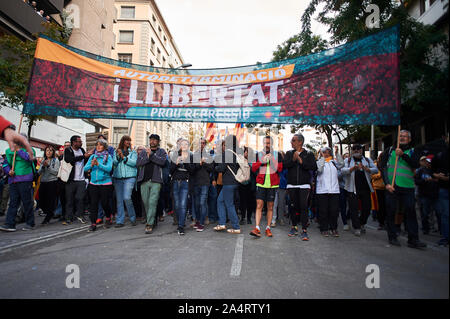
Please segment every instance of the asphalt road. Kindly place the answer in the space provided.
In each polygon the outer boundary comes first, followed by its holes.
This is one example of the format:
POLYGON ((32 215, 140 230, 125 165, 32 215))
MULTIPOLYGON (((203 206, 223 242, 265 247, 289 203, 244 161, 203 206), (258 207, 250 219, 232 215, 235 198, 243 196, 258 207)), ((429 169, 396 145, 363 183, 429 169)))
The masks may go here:
POLYGON ((274 238, 263 237, 257 240, 249 235, 251 225, 244 225, 242 235, 215 232, 210 224, 205 231, 200 233, 187 229, 185 236, 178 236, 170 218, 166 218, 151 235, 144 235, 144 224, 133 227, 129 225, 119 229, 102 229, 93 233, 82 232, 1 253, 0 258, 0 298, 61 298, 65 299, 84 298, 171 298, 255 299, 352 298, 449 298, 449 257, 448 248, 432 246, 423 251, 406 247, 406 238, 400 238, 403 247, 392 247, 388 245, 385 232, 371 229, 360 238, 341 230, 340 238, 322 237, 314 223, 310 228, 310 242, 303 242, 297 237, 287 237, 289 226, 278 226, 273 229, 274 238), (380 273, 380 288, 366 288, 366 279, 371 273, 366 272, 366 267, 370 264, 378 265, 380 273), (76 264, 80 271, 80 288, 66 288, 66 278, 74 274, 66 271, 66 266, 76 264))

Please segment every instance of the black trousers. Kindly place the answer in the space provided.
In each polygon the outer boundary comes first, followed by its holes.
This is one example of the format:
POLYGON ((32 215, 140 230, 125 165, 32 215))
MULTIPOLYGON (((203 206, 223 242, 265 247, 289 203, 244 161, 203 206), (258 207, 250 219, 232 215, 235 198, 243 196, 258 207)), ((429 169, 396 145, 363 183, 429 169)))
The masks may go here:
POLYGON ((318 206, 318 218, 320 227, 320 231, 337 230, 337 222, 339 214, 339 194, 316 194, 316 198, 318 206))
POLYGON ((377 197, 378 203, 377 219, 379 223, 379 226, 385 226, 386 215, 386 211, 385 190, 376 190, 377 197))
POLYGON ((50 221, 54 214, 54 210, 56 209, 57 199, 57 193, 58 181, 54 181, 50 182, 41 182, 39 189, 40 207, 45 214, 46 214, 45 221, 50 221))
POLYGON ((252 219, 252 215, 256 205, 255 193, 252 191, 251 184, 244 185, 240 184, 238 188, 240 203, 241 219, 245 219, 250 220, 252 219))
POLYGON ((306 230, 308 226, 308 200, 310 192, 310 189, 290 188, 288 190, 290 200, 292 205, 291 216, 292 226, 296 226, 300 221, 302 225, 302 229, 306 230))
POLYGON ((351 192, 347 192, 347 196, 352 223, 352 227, 355 229, 360 229, 361 225, 365 225, 370 215, 371 205, 371 195, 370 190, 366 192, 362 192, 356 194, 351 192), (359 205, 359 201, 361 201, 361 215, 358 217, 359 205))
POLYGON ((408 242, 414 242, 419 240, 418 227, 417 215, 415 207, 415 198, 414 189, 406 189, 400 190, 396 189, 396 190, 393 194, 388 191, 385 192, 386 208, 386 224, 387 228, 388 238, 390 240, 397 238, 396 231, 397 233, 397 229, 395 225, 395 216, 398 209, 401 204, 403 207, 403 211, 406 225, 406 229, 408 233, 408 242))
POLYGON ((112 209, 111 201, 113 193, 113 189, 112 185, 95 185, 89 184, 88 188, 89 196, 90 201, 89 206, 90 219, 92 224, 95 224, 98 217, 98 212, 99 202, 100 202, 105 213, 106 218, 111 219, 112 209))
POLYGON ((72 221, 75 211, 75 217, 79 217, 83 216, 84 208, 84 204, 86 189, 86 184, 84 180, 82 181, 73 181, 69 182, 65 185, 66 209, 66 220, 72 221))

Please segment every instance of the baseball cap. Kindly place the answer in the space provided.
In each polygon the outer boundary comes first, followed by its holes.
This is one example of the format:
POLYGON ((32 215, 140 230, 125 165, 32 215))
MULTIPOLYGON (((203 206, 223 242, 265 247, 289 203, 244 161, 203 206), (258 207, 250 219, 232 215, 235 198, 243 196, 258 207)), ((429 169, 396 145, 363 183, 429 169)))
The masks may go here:
POLYGON ((431 157, 427 156, 422 156, 420 159, 420 161, 425 160, 430 163, 431 163, 432 160, 431 157))

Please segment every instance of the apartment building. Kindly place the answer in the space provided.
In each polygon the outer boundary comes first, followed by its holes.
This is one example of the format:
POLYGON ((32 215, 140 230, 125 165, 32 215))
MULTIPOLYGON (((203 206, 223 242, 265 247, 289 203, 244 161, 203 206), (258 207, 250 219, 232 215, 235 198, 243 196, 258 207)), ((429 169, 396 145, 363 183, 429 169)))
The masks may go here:
MULTIPOLYGON (((116 39, 116 43, 111 55, 112 58, 131 63, 157 67, 172 68, 180 67, 184 62, 166 23, 154 0, 124 1, 116 1, 115 6, 117 13, 117 23, 114 24, 113 29, 116 39)), ((200 130, 201 124, 176 122, 115 120, 111 120, 111 126, 112 130, 111 143, 116 146, 123 135, 130 135, 134 145, 148 145, 148 136, 154 133, 161 136, 161 148, 170 149, 174 147, 178 138, 182 136, 186 137, 190 129, 200 130)))

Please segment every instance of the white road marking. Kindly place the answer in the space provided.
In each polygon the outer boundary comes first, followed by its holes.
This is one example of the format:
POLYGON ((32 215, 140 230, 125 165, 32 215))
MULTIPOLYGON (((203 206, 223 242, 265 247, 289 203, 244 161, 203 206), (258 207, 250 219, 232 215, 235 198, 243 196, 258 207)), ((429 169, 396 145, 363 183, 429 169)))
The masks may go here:
POLYGON ((236 277, 240 276, 240 274, 242 266, 243 244, 244 239, 244 235, 240 234, 242 235, 238 235, 233 262, 231 267, 230 276, 232 277, 236 277))

